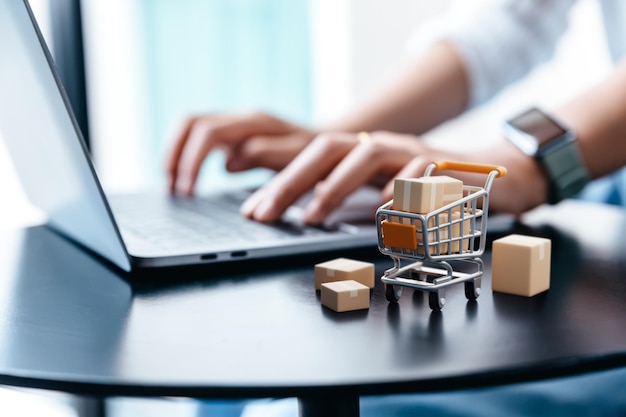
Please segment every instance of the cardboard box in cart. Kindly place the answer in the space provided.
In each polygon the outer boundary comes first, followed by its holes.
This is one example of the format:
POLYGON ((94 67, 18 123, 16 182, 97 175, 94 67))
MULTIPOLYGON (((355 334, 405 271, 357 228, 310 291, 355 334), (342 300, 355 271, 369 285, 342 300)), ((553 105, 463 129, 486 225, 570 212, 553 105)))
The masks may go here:
POLYGON ((394 192, 393 209, 401 211, 423 214, 431 212, 448 204, 463 198, 463 184, 460 180, 447 176, 429 176, 427 177, 415 178, 395 179, 394 184, 394 192))

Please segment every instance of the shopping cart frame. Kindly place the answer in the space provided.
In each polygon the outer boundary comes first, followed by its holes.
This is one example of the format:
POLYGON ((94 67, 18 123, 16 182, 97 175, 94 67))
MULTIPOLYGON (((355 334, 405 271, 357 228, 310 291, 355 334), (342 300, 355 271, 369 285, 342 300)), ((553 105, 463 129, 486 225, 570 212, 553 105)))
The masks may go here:
POLYGON ((380 280, 385 284, 386 299, 391 302, 398 302, 404 286, 429 292, 429 306, 434 310, 440 310, 445 304, 445 293, 448 286, 459 283, 465 283, 465 294, 468 300, 476 300, 480 294, 482 276, 484 267, 481 257, 485 250, 489 200, 489 195, 493 181, 497 178, 506 175, 506 168, 494 165, 464 163, 449 161, 443 161, 429 164, 424 175, 429 176, 437 170, 456 171, 478 173, 487 175, 484 187, 464 185, 462 198, 426 214, 419 214, 394 210, 392 200, 381 206, 376 213, 379 252, 392 258, 394 266, 386 271, 380 280), (403 224, 413 228, 418 244, 410 247, 391 247, 385 244, 384 225, 386 221, 403 224), (412 262, 402 267, 402 260, 412 262))

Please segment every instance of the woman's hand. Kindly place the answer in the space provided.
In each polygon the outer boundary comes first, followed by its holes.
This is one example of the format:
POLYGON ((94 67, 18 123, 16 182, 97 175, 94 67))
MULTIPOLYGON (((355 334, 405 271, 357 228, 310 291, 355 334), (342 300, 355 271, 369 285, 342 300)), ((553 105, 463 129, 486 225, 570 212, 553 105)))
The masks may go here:
MULTIPOLYGON (((444 151, 426 152, 412 160, 398 173, 397 177, 402 178, 418 177, 423 176, 425 169, 430 163, 442 160, 446 160, 497 165, 507 168, 507 175, 494 181, 490 193, 489 211, 519 215, 547 201, 548 183, 540 165, 533 158, 526 155, 506 140, 503 139, 488 148, 466 153, 456 153, 444 151)), ((485 187, 486 175, 468 173, 457 171, 447 172, 443 171, 438 173, 449 175, 462 180, 464 184, 485 187)), ((383 190, 383 200, 387 201, 393 198, 393 182, 389 182, 383 190)))
POLYGON ((216 149, 220 149, 226 154, 226 169, 233 172, 259 167, 281 170, 315 137, 315 132, 264 113, 253 113, 242 115, 205 115, 188 118, 180 128, 167 159, 167 172, 169 180, 169 188, 171 192, 186 195, 192 195, 203 162, 208 155, 216 149))
POLYGON ((340 206, 344 199, 362 185, 369 183, 384 184, 395 176, 412 158, 423 153, 425 146, 416 136, 383 132, 374 132, 367 135, 348 133, 324 133, 316 137, 284 170, 279 173, 267 184, 250 197, 242 207, 242 214, 250 218, 264 222, 271 222, 279 219, 285 210, 308 191, 314 188, 314 197, 305 209, 304 218, 305 222, 313 224, 321 223, 331 212, 340 206))
MULTIPOLYGON (((241 209, 243 215, 264 222, 271 222, 280 218, 284 211, 310 189, 314 189, 313 199, 305 208, 304 221, 313 224, 321 223, 330 213, 341 205, 345 198, 361 186, 368 183, 382 186, 381 203, 393 198, 393 179, 397 177, 421 177, 430 163, 442 160, 448 160, 502 165, 508 168, 509 175, 494 182, 490 199, 491 210, 519 214, 546 201, 547 186, 545 178, 537 163, 504 140, 487 149, 468 153, 459 153, 435 149, 426 145, 415 136, 385 132, 374 132, 369 135, 369 140, 359 140, 359 135, 348 133, 325 133, 316 137, 288 166, 248 199, 241 209)), ((484 186, 485 176, 455 171, 448 174, 460 179, 466 184, 484 186)))

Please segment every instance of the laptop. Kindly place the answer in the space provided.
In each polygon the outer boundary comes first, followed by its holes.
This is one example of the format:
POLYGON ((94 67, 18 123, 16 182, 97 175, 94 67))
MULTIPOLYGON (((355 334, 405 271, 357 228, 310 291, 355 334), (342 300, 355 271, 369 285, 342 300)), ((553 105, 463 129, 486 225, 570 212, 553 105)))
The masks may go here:
POLYGON ((3 57, 0 63, 0 130, 27 197, 47 214, 50 227, 126 271, 142 268, 153 268, 279 257, 376 245, 377 235, 371 218, 377 198, 367 193, 355 197, 344 207, 346 211, 324 226, 311 228, 299 222, 299 208, 295 206, 289 209, 283 221, 274 225, 264 225, 239 216, 239 206, 249 192, 242 190, 210 195, 205 198, 174 198, 166 193, 125 196, 106 196, 99 181, 49 52, 26 0, 0 0, 0 40, 3 57), (352 214, 363 219, 364 209, 371 219, 360 224, 347 222, 346 218, 352 214))

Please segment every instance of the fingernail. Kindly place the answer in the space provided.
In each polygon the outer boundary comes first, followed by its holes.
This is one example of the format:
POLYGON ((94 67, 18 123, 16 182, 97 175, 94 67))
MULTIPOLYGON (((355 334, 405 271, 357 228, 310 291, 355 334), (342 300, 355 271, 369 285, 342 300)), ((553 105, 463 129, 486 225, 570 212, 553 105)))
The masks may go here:
POLYGON ((314 200, 309 203, 305 209, 304 214, 304 222, 310 224, 318 224, 322 222, 326 216, 326 213, 322 209, 318 201, 314 200))
POLYGON ((259 221, 271 221, 275 220, 276 216, 276 210, 274 206, 274 202, 272 200, 266 199, 254 210, 254 218, 259 221))
POLYGON ((178 194, 182 195, 186 195, 188 192, 189 186, 190 186, 188 178, 184 176, 179 176, 176 182, 175 187, 176 190, 178 194))
POLYGON ((241 206, 240 209, 240 213, 246 217, 251 217, 255 207, 256 207, 256 203, 252 198, 248 198, 241 206))

